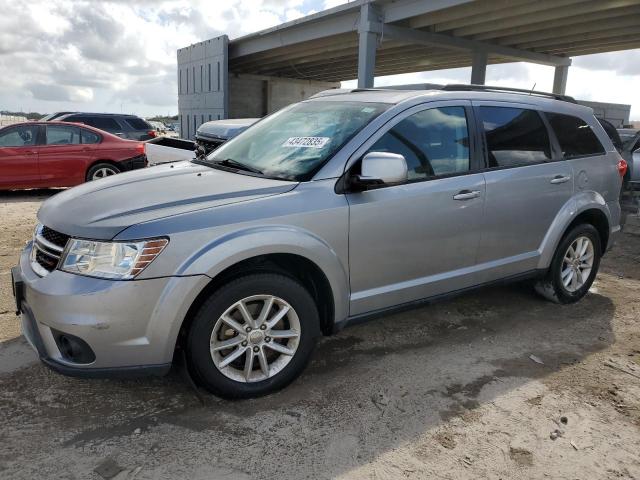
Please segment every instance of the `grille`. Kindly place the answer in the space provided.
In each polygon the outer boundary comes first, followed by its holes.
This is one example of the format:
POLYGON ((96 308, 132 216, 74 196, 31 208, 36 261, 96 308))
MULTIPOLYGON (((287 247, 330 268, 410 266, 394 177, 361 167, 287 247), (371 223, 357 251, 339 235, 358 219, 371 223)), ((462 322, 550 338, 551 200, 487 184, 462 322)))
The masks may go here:
POLYGON ((49 256, 38 250, 36 253, 36 262, 46 270, 51 272, 56 266, 59 259, 49 256))
POLYGON ((59 247, 64 248, 69 237, 69 236, 58 232, 49 228, 43 225, 41 234, 44 239, 50 242, 59 247))
POLYGON ((41 276, 45 276, 56 268, 69 236, 58 232, 40 224, 36 229, 32 251, 31 264, 34 271, 41 276))

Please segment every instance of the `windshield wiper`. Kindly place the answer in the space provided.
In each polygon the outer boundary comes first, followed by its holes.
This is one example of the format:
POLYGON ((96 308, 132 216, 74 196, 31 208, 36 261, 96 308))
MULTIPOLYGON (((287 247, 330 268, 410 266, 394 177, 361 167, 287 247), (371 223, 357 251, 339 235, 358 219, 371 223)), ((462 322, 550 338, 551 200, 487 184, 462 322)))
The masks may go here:
POLYGON ((232 159, 228 158, 229 159, 225 159, 213 162, 213 163, 242 170, 247 171, 261 175, 265 174, 260 170, 251 166, 242 163, 232 159))

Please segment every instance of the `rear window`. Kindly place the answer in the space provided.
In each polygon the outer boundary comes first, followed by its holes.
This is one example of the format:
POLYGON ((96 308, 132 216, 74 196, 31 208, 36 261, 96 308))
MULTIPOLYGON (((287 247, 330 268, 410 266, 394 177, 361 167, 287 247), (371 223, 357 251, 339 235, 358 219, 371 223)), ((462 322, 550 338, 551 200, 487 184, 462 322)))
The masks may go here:
POLYGON ((595 134, 587 123, 581 119, 573 116, 554 113, 545 113, 556 135, 562 151, 564 158, 568 159, 583 156, 603 154, 605 150, 595 134))
POLYGON ((124 120, 129 126, 135 130, 151 130, 152 128, 147 122, 139 118, 125 118, 124 120))
POLYGON ((79 128, 62 125, 46 125, 46 145, 70 145, 79 144, 80 142, 79 128))
POLYGON ((480 107, 481 116, 487 144, 489 167, 512 167, 539 163, 551 160, 551 149, 547 130, 538 112, 533 110, 507 107, 480 107))

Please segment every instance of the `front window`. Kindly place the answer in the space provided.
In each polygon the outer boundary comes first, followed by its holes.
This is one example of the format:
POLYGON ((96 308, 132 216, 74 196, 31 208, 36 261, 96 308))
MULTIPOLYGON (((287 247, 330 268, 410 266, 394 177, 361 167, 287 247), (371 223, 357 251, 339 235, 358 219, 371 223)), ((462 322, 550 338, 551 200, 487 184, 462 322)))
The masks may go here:
POLYGON ((408 180, 415 180, 425 179, 431 177, 465 173, 470 170, 469 136, 465 111, 464 107, 457 106, 428 109, 414 114, 406 118, 397 124, 377 141, 368 152, 387 152, 400 154, 404 156, 408 167, 408 180))
POLYGON ((237 165, 241 164, 265 176, 300 181, 309 180, 318 169, 351 138, 378 115, 388 108, 388 104, 356 102, 314 101, 295 104, 265 119, 223 145, 208 156, 205 162, 208 164, 229 161, 237 165))
POLYGON ((19 126, 6 129, 0 132, 0 147, 24 147, 36 145, 38 126, 36 125, 30 125, 28 126, 19 126))

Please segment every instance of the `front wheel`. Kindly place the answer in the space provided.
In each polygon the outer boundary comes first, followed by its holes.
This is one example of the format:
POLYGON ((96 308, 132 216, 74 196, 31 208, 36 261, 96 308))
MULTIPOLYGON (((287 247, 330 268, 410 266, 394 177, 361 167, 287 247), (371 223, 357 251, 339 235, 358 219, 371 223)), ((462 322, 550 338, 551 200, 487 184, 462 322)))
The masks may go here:
POLYGON ((263 395, 284 387, 300 374, 309 360, 319 331, 319 319, 317 306, 308 291, 297 281, 287 276, 273 273, 261 273, 241 277, 227 284, 213 293, 196 314, 188 334, 186 347, 189 367, 199 384, 211 392, 225 398, 248 398, 263 395))
POLYGON ((550 267, 544 279, 537 282, 535 287, 537 292, 546 298, 556 303, 568 304, 578 301, 587 293, 595 278, 599 267, 601 255, 601 243, 598 231, 591 224, 580 224, 567 233, 558 246, 550 267))

